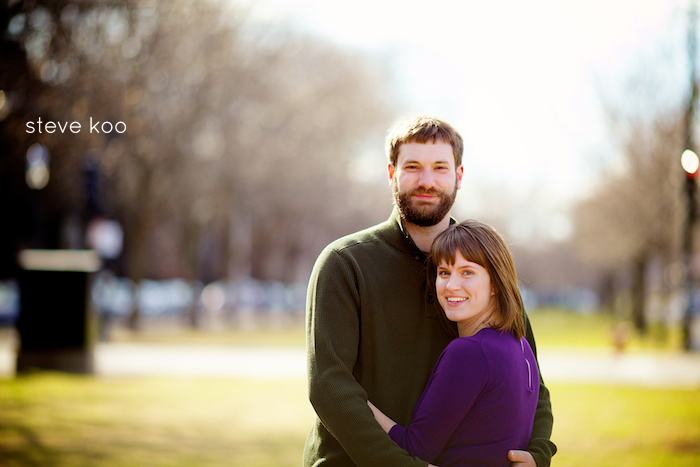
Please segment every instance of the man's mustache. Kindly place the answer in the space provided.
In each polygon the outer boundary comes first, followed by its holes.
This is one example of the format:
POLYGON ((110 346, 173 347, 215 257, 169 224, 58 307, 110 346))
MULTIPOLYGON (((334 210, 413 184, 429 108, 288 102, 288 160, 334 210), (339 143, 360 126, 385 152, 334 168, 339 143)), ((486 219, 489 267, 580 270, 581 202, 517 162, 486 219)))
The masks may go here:
POLYGON ((441 196, 444 194, 441 190, 435 189, 414 189, 408 193, 409 196, 418 195, 430 195, 441 196))

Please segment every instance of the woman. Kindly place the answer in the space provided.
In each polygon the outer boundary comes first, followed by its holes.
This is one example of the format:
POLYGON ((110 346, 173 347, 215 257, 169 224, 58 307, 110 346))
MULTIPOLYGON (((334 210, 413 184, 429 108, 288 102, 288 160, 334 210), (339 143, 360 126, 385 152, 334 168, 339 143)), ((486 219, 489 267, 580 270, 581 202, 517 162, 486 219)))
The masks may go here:
POLYGON ((508 449, 526 449, 531 435, 539 389, 539 373, 533 352, 524 337, 524 310, 517 283, 517 276, 511 255, 501 236, 490 226, 471 220, 451 226, 436 238, 431 250, 431 273, 435 273, 435 285, 438 298, 447 318, 457 324, 459 336, 449 344, 438 359, 427 385, 415 408, 412 421, 406 428, 398 425, 368 401, 377 421, 392 439, 412 455, 441 466, 456 465, 509 466, 508 449))

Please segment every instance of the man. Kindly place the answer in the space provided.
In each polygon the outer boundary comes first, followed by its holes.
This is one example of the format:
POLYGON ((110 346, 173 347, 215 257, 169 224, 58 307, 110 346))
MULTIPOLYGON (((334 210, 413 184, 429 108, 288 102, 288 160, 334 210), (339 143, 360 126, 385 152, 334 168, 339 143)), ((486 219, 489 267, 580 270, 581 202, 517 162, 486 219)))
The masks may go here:
MULTIPOLYGON (((449 341, 456 337, 455 330, 447 323, 426 279, 426 255, 435 237, 453 221, 449 213, 461 184, 463 143, 461 136, 446 122, 430 117, 417 117, 399 122, 387 136, 388 173, 395 204, 392 214, 386 222, 335 241, 320 254, 311 275, 307 299, 307 346, 309 398, 318 416, 304 446, 304 466, 345 466, 426 466, 426 462, 412 457, 392 441, 378 424, 366 403, 368 398, 399 424, 406 425, 410 422, 413 410, 438 357, 449 341)), ((515 466, 548 466, 557 448, 550 441, 553 420, 548 389, 542 383, 533 433, 528 451, 511 451, 508 455, 515 466)), ((528 320, 526 336, 535 352, 536 348, 528 320)))

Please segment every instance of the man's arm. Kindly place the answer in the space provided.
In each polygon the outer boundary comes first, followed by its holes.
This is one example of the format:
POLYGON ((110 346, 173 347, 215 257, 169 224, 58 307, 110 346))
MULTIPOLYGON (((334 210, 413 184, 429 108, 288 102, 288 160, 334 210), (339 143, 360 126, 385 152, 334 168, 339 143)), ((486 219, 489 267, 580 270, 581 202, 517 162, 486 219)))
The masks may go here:
MULTIPOLYGON (((527 448, 534 458, 538 467, 547 467, 551 464, 551 459, 557 451, 556 445, 550 441, 553 424, 553 416, 549 391, 545 385, 540 370, 540 386, 539 397, 534 422, 532 436, 527 448)), ((528 316, 525 313, 526 337, 536 358, 537 352, 534 336, 528 316)))
POLYGON ((320 256, 311 275, 307 300, 307 354, 309 398, 319 418, 325 427, 340 444, 353 461, 359 465, 412 466, 427 466, 425 462, 412 457, 392 441, 376 422, 366 403, 367 393, 357 381, 352 372, 356 361, 360 339, 360 298, 356 282, 357 278, 350 262, 334 251, 327 249, 320 256))

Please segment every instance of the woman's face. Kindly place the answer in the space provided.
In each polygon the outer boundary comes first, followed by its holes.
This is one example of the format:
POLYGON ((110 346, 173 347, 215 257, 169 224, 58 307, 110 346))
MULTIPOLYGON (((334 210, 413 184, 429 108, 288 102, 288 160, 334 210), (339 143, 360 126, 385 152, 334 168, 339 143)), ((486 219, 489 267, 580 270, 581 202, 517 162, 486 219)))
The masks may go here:
POLYGON ((439 302, 449 320, 457 323, 460 336, 472 335, 480 330, 489 319, 493 311, 492 302, 494 293, 488 271, 480 265, 466 260, 458 250, 455 256, 455 263, 451 265, 443 261, 437 266, 436 287, 439 302))

